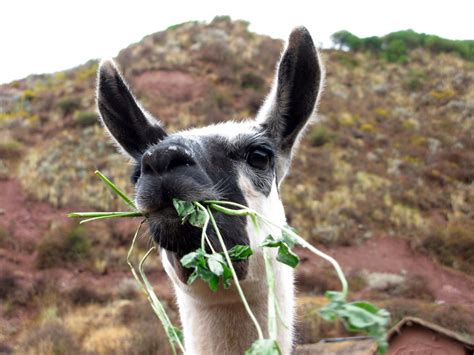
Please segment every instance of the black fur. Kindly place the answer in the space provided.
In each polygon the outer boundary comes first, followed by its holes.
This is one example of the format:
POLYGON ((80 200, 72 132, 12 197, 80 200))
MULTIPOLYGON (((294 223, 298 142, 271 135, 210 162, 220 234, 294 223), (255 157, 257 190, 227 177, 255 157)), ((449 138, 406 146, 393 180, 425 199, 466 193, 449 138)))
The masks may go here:
MULTIPOLYGON (((179 255, 183 255, 198 248, 201 240, 201 230, 188 224, 182 225, 172 205, 172 199, 177 198, 189 201, 200 201, 208 199, 223 199, 246 204, 245 198, 239 188, 237 179, 238 173, 235 161, 229 157, 227 145, 216 137, 203 137, 198 141, 194 139, 187 139, 178 134, 169 136, 157 144, 149 148, 142 158, 140 176, 137 181, 137 200, 140 207, 150 214, 149 225, 153 236, 160 246, 179 255), (187 151, 192 152, 192 156, 184 158, 179 151, 187 151), (145 169, 144 165, 150 165, 150 169, 145 169)), ((249 241, 245 230, 246 222, 245 218, 230 217, 216 212, 216 220, 221 230, 228 248, 232 247, 237 244, 248 245, 249 241)), ((221 249, 213 231, 210 227, 208 231, 212 244, 217 250, 221 249)))
MULTIPOLYGON (((280 156, 285 159, 289 160, 292 149, 299 135, 311 116, 315 106, 319 92, 321 77, 321 70, 316 49, 309 33, 305 27, 297 28, 291 33, 287 48, 281 59, 278 70, 276 95, 273 100, 270 111, 266 113, 267 117, 262 126, 267 135, 275 140, 280 156)), ((288 162, 278 165, 277 169, 287 169, 288 162)), ((279 180, 286 172, 278 171, 279 180)))
POLYGON ((135 159, 139 159, 149 144, 153 144, 164 138, 166 135, 165 131, 156 123, 154 124, 149 122, 135 100, 124 81, 112 62, 107 61, 102 64, 99 70, 97 103, 102 120, 105 125, 111 134, 122 148, 135 159))

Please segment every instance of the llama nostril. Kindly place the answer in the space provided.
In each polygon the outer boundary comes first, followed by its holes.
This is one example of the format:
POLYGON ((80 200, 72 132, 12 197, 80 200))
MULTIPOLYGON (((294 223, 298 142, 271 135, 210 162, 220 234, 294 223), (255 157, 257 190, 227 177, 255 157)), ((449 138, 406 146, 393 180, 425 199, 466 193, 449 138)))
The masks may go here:
POLYGON ((178 153, 178 154, 174 153, 173 152, 166 168, 166 171, 169 171, 175 168, 177 168, 183 166, 188 166, 195 165, 195 161, 187 154, 186 153, 182 154, 178 153))
POLYGON ((188 167, 196 164, 191 152, 183 147, 175 145, 158 148, 151 152, 146 152, 142 158, 142 174, 162 174, 164 173, 180 167, 188 167))
POLYGON ((141 165, 141 172, 143 175, 146 174, 154 174, 158 173, 154 168, 154 158, 153 153, 149 152, 146 152, 142 158, 141 165))

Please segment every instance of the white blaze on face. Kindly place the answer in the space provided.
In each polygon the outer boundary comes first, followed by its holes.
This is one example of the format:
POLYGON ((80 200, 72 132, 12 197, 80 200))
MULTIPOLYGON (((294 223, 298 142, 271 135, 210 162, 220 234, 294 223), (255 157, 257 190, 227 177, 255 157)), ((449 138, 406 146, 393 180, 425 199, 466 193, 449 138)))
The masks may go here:
MULTIPOLYGON (((282 226, 286 224, 286 219, 282 202, 279 196, 275 178, 273 181, 270 193, 267 197, 261 192, 256 189, 254 185, 243 171, 239 175, 238 183, 247 203, 248 207, 256 211, 270 219, 274 222, 282 226)), ((250 220, 247 229, 252 249, 258 246, 269 233, 280 233, 279 231, 260 221, 260 235, 257 236, 255 229, 250 220)))

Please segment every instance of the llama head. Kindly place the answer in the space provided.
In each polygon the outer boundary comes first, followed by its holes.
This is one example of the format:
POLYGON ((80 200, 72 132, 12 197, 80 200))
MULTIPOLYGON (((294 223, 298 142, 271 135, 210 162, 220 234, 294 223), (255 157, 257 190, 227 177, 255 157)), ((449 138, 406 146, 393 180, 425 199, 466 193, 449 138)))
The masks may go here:
MULTIPOLYGON (((160 246, 178 257, 198 248, 200 244, 200 230, 187 224, 181 224, 172 204, 173 197, 193 202, 209 199, 224 199, 247 205, 258 210, 266 206, 282 206, 277 191, 289 168, 292 154, 305 127, 312 117, 316 106, 321 85, 322 71, 318 54, 310 35, 305 28, 297 28, 292 32, 279 64, 273 88, 255 120, 236 122, 231 121, 211 126, 172 133, 166 132, 159 122, 144 111, 136 101, 113 63, 109 60, 102 63, 99 70, 98 87, 98 106, 103 123, 118 144, 134 161, 135 169, 132 179, 136 185, 136 202, 140 209, 148 214, 151 233, 160 246)), ((228 249, 237 244, 253 244, 247 231, 245 218, 230 217, 216 213, 216 220, 222 232, 228 249)), ((219 246, 211 230, 210 237, 214 245, 219 246)))

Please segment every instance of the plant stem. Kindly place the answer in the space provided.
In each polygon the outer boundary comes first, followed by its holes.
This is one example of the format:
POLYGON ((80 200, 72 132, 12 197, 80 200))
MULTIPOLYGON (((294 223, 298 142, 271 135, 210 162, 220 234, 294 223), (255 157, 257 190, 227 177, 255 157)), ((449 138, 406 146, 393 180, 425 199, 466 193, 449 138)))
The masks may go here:
POLYGON ((348 284, 344 274, 340 266, 336 260, 313 246, 297 234, 290 228, 278 225, 266 217, 255 211, 243 205, 233 202, 225 201, 210 200, 203 203, 209 204, 213 208, 227 214, 236 215, 245 215, 245 213, 256 216, 268 224, 272 225, 277 228, 284 231, 296 239, 301 246, 306 248, 315 254, 331 263, 336 271, 341 283, 343 296, 346 300, 348 293, 348 284), (241 210, 232 210, 218 205, 227 205, 237 207, 241 210))
MULTIPOLYGON (((263 248, 263 254, 265 265, 265 269, 267 281, 268 294, 267 297, 268 321, 268 331, 270 338, 276 340, 277 338, 277 333, 276 314, 277 304, 275 294, 275 278, 273 268, 267 248, 263 248)), ((260 229, 255 215, 252 215, 251 218, 258 238, 260 234, 260 229)))
POLYGON ((207 229, 209 222, 209 218, 210 220, 209 214, 207 210, 203 205, 198 202, 194 202, 195 205, 205 213, 206 217, 206 219, 202 228, 201 241, 201 249, 205 251, 205 243, 207 242, 213 254, 216 253, 210 241, 207 236, 207 229))
POLYGON ((147 220, 143 219, 140 223, 135 233, 130 247, 127 254, 127 262, 135 279, 138 283, 145 294, 152 307, 153 310, 158 317, 164 328, 166 333, 170 340, 170 344, 172 348, 173 354, 176 354, 176 351, 174 343, 176 342, 180 348, 184 355, 184 347, 176 333, 175 329, 167 316, 161 303, 154 293, 153 289, 150 284, 151 292, 147 289, 147 285, 148 281, 142 267, 144 262, 148 256, 155 247, 151 248, 144 257, 141 261, 140 265, 139 270, 144 281, 142 281, 136 271, 131 261, 131 256, 135 246, 138 238, 139 232, 143 224, 147 220), (176 341, 170 338, 169 330, 171 329, 176 337, 176 341))
POLYGON ((232 273, 235 285, 241 298, 245 308, 249 316, 254 324, 258 334, 258 338, 262 340, 264 338, 262 330, 259 324, 248 303, 241 287, 236 273, 231 260, 226 246, 215 220, 209 207, 208 206, 208 211, 211 223, 217 235, 219 241, 223 250, 226 260, 232 273))
POLYGON ((174 350, 174 342, 176 342, 180 348, 184 355, 185 352, 183 344, 182 344, 174 326, 172 324, 161 302, 160 302, 153 289, 153 286, 149 282, 143 269, 144 263, 152 251, 156 250, 156 246, 154 246, 148 250, 148 251, 142 259, 139 264, 139 271, 144 283, 146 288, 146 292, 150 302, 160 320, 165 328, 167 334, 170 339, 170 342, 174 350), (172 332, 173 338, 170 337, 170 332, 172 332))
POLYGON ((143 217, 144 215, 139 212, 76 212, 66 215, 69 217, 88 218, 79 222, 82 224, 97 220, 112 218, 116 218, 137 217, 143 217))
POLYGON ((132 209, 136 211, 138 209, 137 208, 134 202, 122 191, 110 180, 98 170, 96 170, 95 173, 108 187, 126 202, 132 209))

